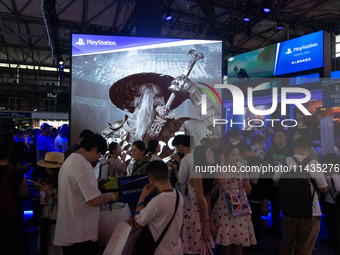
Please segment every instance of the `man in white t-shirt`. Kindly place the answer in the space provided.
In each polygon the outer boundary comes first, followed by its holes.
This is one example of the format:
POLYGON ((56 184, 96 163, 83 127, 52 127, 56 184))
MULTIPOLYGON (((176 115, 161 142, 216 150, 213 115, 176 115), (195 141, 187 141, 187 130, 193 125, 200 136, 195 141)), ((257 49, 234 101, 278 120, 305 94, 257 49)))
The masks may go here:
POLYGON ((115 202, 115 196, 111 193, 101 194, 98 188, 98 184, 91 163, 98 161, 101 155, 105 154, 107 147, 105 139, 100 134, 94 134, 83 140, 78 151, 69 156, 60 169, 58 181, 58 210, 56 228, 55 232, 54 245, 59 246, 63 246, 63 255, 85 254, 94 255, 98 253, 98 246, 97 242, 98 238, 99 206, 103 205, 111 201, 115 202))
POLYGON ((180 238, 180 232, 183 222, 183 197, 176 190, 172 188, 170 181, 169 183, 167 165, 162 161, 151 161, 146 169, 150 183, 145 186, 138 202, 139 207, 136 208, 136 212, 134 226, 137 227, 147 226, 152 235, 153 238, 156 242, 174 215, 174 217, 167 231, 156 250, 154 254, 157 255, 172 255, 174 254, 179 255, 183 254, 182 245, 180 238), (157 190, 160 193, 155 197, 144 207, 145 198, 151 193, 153 189, 157 190), (176 212, 175 214, 177 193, 179 197, 179 201, 176 212))
MULTIPOLYGON (((176 153, 177 158, 173 158, 179 163, 178 180, 178 181, 175 188, 181 193, 184 199, 184 207, 186 207, 187 200, 187 196, 185 191, 187 187, 190 177, 190 175, 193 170, 193 154, 191 151, 192 146, 191 142, 192 138, 188 135, 177 135, 172 142, 172 144, 176 149, 179 153, 184 154, 184 156, 181 160, 177 154, 176 153)), ((186 210, 183 211, 186 212, 186 210)))
MULTIPOLYGON (((283 215, 282 228, 282 238, 280 248, 280 254, 292 254, 295 243, 297 246, 297 254, 311 254, 320 230, 320 221, 321 211, 319 207, 319 202, 318 195, 314 191, 314 187, 311 183, 311 194, 314 194, 313 199, 312 218, 300 218, 283 215)), ((306 137, 300 137, 295 140, 294 145, 295 158, 301 162, 310 154, 312 144, 311 140, 306 137)), ((309 171, 310 176, 314 179, 317 189, 324 194, 327 192, 327 184, 324 176, 322 172, 313 171, 309 171)), ((274 174, 273 178, 275 186, 279 186, 279 182, 282 172, 279 171, 274 174)), ((297 164, 292 157, 286 157, 286 162, 288 167, 297 165, 297 164)), ((308 165, 308 169, 317 169, 318 162, 314 160, 311 160, 308 165)))
POLYGON ((190 142, 191 140, 189 135, 177 135, 174 139, 172 143, 172 144, 176 149, 178 153, 184 154, 184 156, 180 161, 177 157, 175 161, 179 161, 178 183, 184 185, 182 186, 186 186, 189 180, 191 171, 193 170, 193 154, 191 153, 191 149, 190 142))
POLYGON ((67 124, 63 124, 60 128, 60 129, 57 136, 54 141, 54 146, 56 151, 64 153, 64 152, 68 147, 68 137, 67 139, 68 133, 68 126, 67 124))

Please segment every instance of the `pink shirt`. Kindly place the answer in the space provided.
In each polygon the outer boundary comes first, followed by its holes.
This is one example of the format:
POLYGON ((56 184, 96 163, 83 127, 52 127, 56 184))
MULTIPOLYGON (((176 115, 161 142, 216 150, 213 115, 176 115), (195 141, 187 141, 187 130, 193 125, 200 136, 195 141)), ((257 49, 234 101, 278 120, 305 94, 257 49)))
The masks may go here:
POLYGON ((110 177, 114 177, 121 176, 119 177, 125 176, 125 172, 123 168, 123 164, 121 160, 119 158, 115 159, 112 158, 108 159, 108 161, 110 164, 109 175, 110 177))

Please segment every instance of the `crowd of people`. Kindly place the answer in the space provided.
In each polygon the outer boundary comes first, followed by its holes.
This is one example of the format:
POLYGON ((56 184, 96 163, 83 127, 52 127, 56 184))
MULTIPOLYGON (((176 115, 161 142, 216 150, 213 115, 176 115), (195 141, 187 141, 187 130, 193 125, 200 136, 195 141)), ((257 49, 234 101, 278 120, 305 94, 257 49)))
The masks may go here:
POLYGON ((1 200, 0 216, 1 236, 0 241, 6 254, 30 254, 22 218, 22 209, 19 205, 22 198, 28 196, 29 190, 25 174, 30 166, 27 162, 32 162, 35 174, 30 178, 38 183, 33 187, 46 195, 46 199, 42 204, 42 217, 57 221, 49 230, 48 254, 98 254, 98 226, 100 206, 116 201, 115 195, 100 188, 93 168, 104 160, 109 162, 109 176, 118 178, 128 176, 149 175, 149 184, 145 186, 133 213, 133 226, 136 228, 147 227, 139 246, 140 251, 152 247, 143 247, 143 243, 148 244, 148 234, 155 244, 153 254, 208 254, 213 250, 218 254, 240 254, 244 251, 251 252, 261 252, 261 239, 263 225, 261 216, 269 199, 271 207, 272 226, 266 231, 271 234, 281 234, 280 254, 289 255, 295 250, 297 254, 311 254, 320 230, 320 217, 324 212, 329 234, 329 243, 333 246, 334 254, 340 254, 340 221, 339 217, 340 209, 340 157, 337 152, 324 155, 315 149, 312 143, 311 134, 308 130, 299 129, 291 133, 286 130, 268 128, 266 133, 260 129, 254 132, 249 143, 244 139, 239 130, 233 129, 226 134, 225 145, 218 148, 211 148, 209 138, 203 138, 197 147, 190 135, 176 135, 172 141, 174 152, 166 163, 158 155, 161 151, 159 142, 153 139, 146 145, 142 140, 134 141, 131 148, 131 163, 126 153, 117 142, 108 143, 103 137, 88 130, 82 131, 76 144, 66 147, 68 128, 62 127, 54 141, 50 135, 50 126, 45 123, 40 127, 41 135, 34 129, 26 138, 26 143, 16 140, 9 149, 4 146, 0 146, 0 178, 11 186, 2 185, 0 196, 1 200), (263 166, 282 167, 287 166, 302 170, 293 172, 275 171, 262 171, 263 166), (237 169, 211 173, 206 170, 216 166, 225 169, 237 169), (36 150, 35 162, 30 161, 33 141, 35 141, 36 150), (157 194, 149 203, 146 199, 153 190, 157 194), (247 199, 248 203, 240 204, 242 193, 247 199), (247 213, 239 214, 240 206, 246 209, 247 213), (126 169, 129 163, 133 165, 131 173, 126 169), (278 226, 282 212, 282 229, 278 226), (308 171, 321 167, 322 171, 308 171), (253 171, 242 171, 247 167, 253 171))

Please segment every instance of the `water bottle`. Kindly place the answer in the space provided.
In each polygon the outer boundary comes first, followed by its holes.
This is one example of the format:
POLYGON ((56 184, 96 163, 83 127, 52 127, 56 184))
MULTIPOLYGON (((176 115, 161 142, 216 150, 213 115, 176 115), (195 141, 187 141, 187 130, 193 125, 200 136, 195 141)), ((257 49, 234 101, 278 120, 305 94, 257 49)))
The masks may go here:
POLYGON ((45 205, 47 202, 47 196, 45 192, 44 191, 40 191, 40 203, 41 205, 45 205))

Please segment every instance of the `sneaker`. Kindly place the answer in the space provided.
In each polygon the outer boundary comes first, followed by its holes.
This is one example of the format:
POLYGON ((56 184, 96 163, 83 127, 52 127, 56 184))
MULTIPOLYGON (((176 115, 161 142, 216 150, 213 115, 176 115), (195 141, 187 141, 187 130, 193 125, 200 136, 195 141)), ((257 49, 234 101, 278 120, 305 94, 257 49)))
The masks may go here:
POLYGON ((273 225, 268 229, 267 229, 266 233, 269 234, 276 234, 280 233, 280 230, 278 226, 277 225, 273 225))

